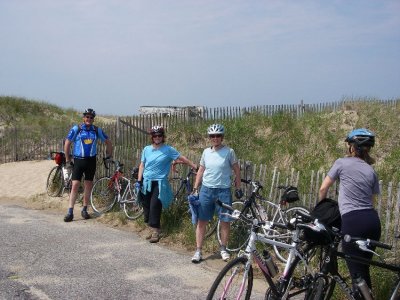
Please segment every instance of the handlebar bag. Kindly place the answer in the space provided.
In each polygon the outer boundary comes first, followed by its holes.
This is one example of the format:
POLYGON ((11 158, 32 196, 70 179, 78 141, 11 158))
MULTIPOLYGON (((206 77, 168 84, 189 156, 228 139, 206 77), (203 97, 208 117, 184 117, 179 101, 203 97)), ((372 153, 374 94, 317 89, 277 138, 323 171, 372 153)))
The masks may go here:
POLYGON ((311 211, 310 215, 315 218, 319 220, 322 223, 326 225, 331 227, 335 227, 339 229, 341 229, 341 217, 339 209, 338 202, 334 200, 329 198, 325 198, 318 202, 314 209, 311 211))
POLYGON ((291 203, 299 200, 298 190, 297 187, 292 186, 288 186, 290 187, 286 188, 282 196, 281 197, 281 201, 289 203, 291 203))

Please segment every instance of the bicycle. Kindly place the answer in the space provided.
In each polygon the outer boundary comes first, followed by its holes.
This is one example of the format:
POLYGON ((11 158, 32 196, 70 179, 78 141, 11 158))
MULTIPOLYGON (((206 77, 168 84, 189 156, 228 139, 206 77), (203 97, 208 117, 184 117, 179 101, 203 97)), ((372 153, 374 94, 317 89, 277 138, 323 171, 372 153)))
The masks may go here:
MULTIPOLYGON (((235 209, 232 207, 220 202, 218 204, 232 212, 229 216, 233 219, 241 221, 250 228, 250 233, 247 242, 245 250, 240 252, 238 256, 227 264, 221 271, 213 283, 206 298, 207 300, 216 299, 250 299, 252 293, 254 276, 253 266, 253 262, 258 266, 269 287, 265 294, 265 300, 292 299, 298 299, 298 295, 305 293, 309 288, 310 283, 315 274, 308 262, 310 250, 313 246, 299 241, 300 229, 298 226, 302 222, 301 218, 296 217, 289 223, 280 223, 269 221, 261 221, 257 218, 235 209), (280 273, 267 250, 264 249, 263 259, 256 247, 256 242, 259 242, 287 249, 290 253, 282 273, 280 273), (265 225, 272 230, 276 228, 292 231, 292 236, 291 243, 284 243, 268 237, 263 233, 258 233, 265 225), (304 264, 304 270, 299 274, 295 273, 296 269, 298 270, 299 264, 304 264)), ((254 202, 255 198, 250 198, 249 201, 254 202)))
MULTIPOLYGON (((133 187, 133 182, 137 177, 138 168, 134 168, 131 173, 131 178, 129 179, 123 176, 123 172, 122 170, 123 164, 118 161, 112 161, 108 163, 114 164, 115 170, 111 177, 107 176, 101 178, 96 181, 93 186, 90 197, 90 202, 93 209, 96 213, 101 214, 105 213, 111 210, 117 202, 120 206, 120 207, 124 212, 127 218, 133 220, 138 219, 143 213, 143 208, 137 196, 137 190, 133 187)), ((103 162, 106 169, 109 170, 107 159, 103 158, 103 162)))
MULTIPOLYGON (((178 207, 182 207, 185 211, 185 215, 191 215, 189 204, 187 198, 192 191, 192 184, 193 178, 196 174, 196 170, 190 168, 185 177, 180 176, 178 172, 173 172, 174 176, 170 178, 171 185, 174 191, 174 197, 175 203, 178 207)), ((208 223, 206 229, 205 238, 209 237, 216 231, 218 223, 217 221, 218 219, 214 216, 212 220, 208 223)))
MULTIPOLYGON (((67 171, 66 164, 66 160, 65 153, 61 151, 57 152, 52 151, 54 152, 50 152, 50 158, 55 161, 57 165, 51 169, 47 178, 46 185, 46 190, 47 194, 51 197, 58 197, 62 196, 65 192, 70 193, 72 186, 72 182, 71 178, 73 173, 67 171)), ((84 175, 81 181, 81 184, 78 190, 77 202, 82 203, 84 190, 83 189, 82 183, 84 180, 84 175)))
MULTIPOLYGON (((326 300, 331 298, 336 285, 342 290, 347 299, 352 300, 369 300, 373 298, 368 286, 364 280, 360 278, 356 279, 356 290, 351 288, 352 284, 349 285, 344 277, 339 273, 338 268, 337 258, 347 259, 359 263, 377 267, 397 273, 397 279, 394 285, 390 300, 396 300, 400 299, 400 266, 396 265, 364 258, 354 255, 350 255, 338 250, 339 243, 343 240, 349 243, 354 243, 360 250, 368 252, 380 257, 377 253, 368 247, 377 247, 390 250, 392 246, 378 241, 341 234, 338 230, 326 228, 322 231, 316 233, 313 226, 308 226, 304 225, 304 239, 321 246, 321 253, 319 260, 321 263, 320 268, 313 279, 309 289, 304 300, 318 300, 322 299, 326 300), (321 245, 321 237, 325 244, 321 245), (318 238, 320 242, 316 242, 318 238)), ((318 220, 313 219, 314 224, 318 224, 318 220)))
MULTIPOLYGON (((286 223, 299 211, 309 215, 309 211, 305 208, 301 206, 295 206, 285 209, 286 204, 283 200, 277 204, 265 199, 260 195, 260 190, 264 187, 257 181, 241 179, 242 182, 251 186, 252 190, 248 199, 244 201, 237 201, 232 204, 233 208, 240 210, 244 214, 256 218, 260 221, 266 221, 270 220, 275 223, 286 223), (270 206, 270 216, 266 213, 263 203, 270 206)), ((237 252, 245 246, 249 237, 248 227, 244 226, 243 222, 239 219, 231 222, 231 228, 227 246, 227 250, 231 252, 237 252)), ((266 223, 262 228, 263 233, 266 237, 277 240, 289 242, 292 237, 292 234, 290 230, 282 229, 270 229, 266 223)), ((273 249, 275 254, 279 260, 285 263, 286 262, 288 253, 285 249, 281 249, 277 246, 273 244, 273 249)), ((218 222, 217 229, 217 237, 220 244, 221 244, 220 231, 220 225, 218 222)), ((287 186, 278 186, 277 189, 287 189, 287 186)))

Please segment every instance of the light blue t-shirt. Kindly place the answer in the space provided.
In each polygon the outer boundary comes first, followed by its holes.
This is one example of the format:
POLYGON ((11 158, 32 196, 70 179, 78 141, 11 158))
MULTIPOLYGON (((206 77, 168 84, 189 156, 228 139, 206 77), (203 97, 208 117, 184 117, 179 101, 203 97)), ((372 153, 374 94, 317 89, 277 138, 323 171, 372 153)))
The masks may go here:
POLYGON ((203 175, 202 184, 203 185, 210 188, 231 188, 231 182, 232 168, 233 164, 237 163, 237 158, 235 154, 234 150, 224 145, 223 147, 217 150, 213 150, 211 147, 204 150, 200 161, 200 165, 206 167, 203 175))
POLYGON ((156 149, 151 144, 145 147, 142 152, 141 160, 144 164, 144 170, 143 175, 144 179, 151 180, 153 181, 167 179, 170 169, 172 161, 180 157, 180 153, 174 148, 167 144, 163 144, 160 148, 156 149))
POLYGON ((368 209, 372 209, 373 207, 372 199, 374 194, 380 194, 378 177, 374 169, 367 163, 363 160, 355 157, 346 157, 344 158, 337 159, 330 170, 327 175, 332 179, 335 180, 339 178, 339 194, 338 198, 339 208, 341 215, 349 212, 355 210, 368 209))

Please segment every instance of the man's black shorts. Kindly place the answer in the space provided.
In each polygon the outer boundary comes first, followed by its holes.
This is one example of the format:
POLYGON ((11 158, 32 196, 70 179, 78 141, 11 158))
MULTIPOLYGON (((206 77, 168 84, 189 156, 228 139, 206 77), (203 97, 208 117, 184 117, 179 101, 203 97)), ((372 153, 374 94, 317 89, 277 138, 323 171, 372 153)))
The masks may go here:
POLYGON ((74 166, 72 176, 72 180, 81 180, 83 173, 85 176, 85 180, 92 181, 94 177, 96 169, 96 157, 91 157, 89 158, 74 158, 74 166))

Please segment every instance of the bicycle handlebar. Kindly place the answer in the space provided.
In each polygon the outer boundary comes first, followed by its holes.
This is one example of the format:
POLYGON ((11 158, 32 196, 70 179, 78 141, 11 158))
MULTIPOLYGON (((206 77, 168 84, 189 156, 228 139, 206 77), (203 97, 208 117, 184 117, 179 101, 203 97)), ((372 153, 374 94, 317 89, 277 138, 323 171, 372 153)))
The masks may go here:
POLYGON ((367 247, 368 246, 373 246, 390 250, 392 249, 392 245, 390 245, 374 240, 356 237, 353 237, 347 234, 346 234, 343 239, 347 242, 355 242, 360 241, 365 243, 367 247))
POLYGON ((119 162, 121 161, 115 160, 117 161, 111 160, 110 160, 107 158, 103 157, 103 162, 104 166, 108 171, 109 169, 109 163, 111 163, 115 165, 116 172, 117 171, 123 172, 122 171, 122 167, 125 165, 119 162))
POLYGON ((240 212, 236 210, 232 207, 224 203, 217 199, 216 204, 230 211, 230 212, 234 212, 241 213, 237 216, 229 215, 230 217, 239 218, 250 224, 256 225, 260 225, 259 226, 268 224, 269 225, 271 229, 276 228, 286 229, 290 229, 291 228, 289 224, 286 224, 269 221, 265 222, 266 221, 259 221, 256 217, 255 219, 251 219, 247 217, 240 212), (256 223, 253 221, 257 219, 256 223))

